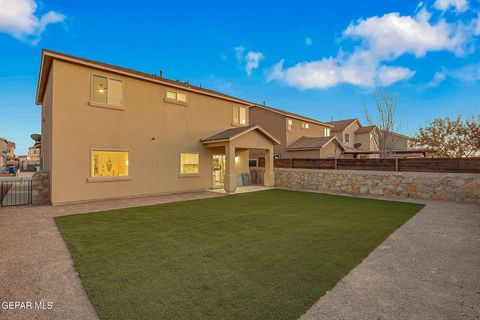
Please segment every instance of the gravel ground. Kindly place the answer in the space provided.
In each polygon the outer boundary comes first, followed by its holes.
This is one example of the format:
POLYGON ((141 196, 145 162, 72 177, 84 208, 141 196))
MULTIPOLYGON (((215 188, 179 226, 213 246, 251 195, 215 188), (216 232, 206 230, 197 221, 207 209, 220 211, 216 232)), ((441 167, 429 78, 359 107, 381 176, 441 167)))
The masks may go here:
POLYGON ((427 202, 427 206, 388 238, 329 292, 325 295, 301 317, 301 320, 324 319, 416 319, 480 319, 480 206, 448 202, 427 202))
MULTIPOLYGON (((424 202, 428 205, 419 213, 393 234, 300 318, 301 320, 322 319, 480 319, 480 207, 450 202, 424 202)), ((142 198, 114 200, 53 207, 47 206, 25 206, 0 208, 0 303, 7 301, 51 302, 53 308, 45 310, 3 310, 0 305, 0 319, 98 319, 73 267, 73 261, 53 220, 54 216, 111 209, 217 196, 213 193, 199 192, 142 198)))

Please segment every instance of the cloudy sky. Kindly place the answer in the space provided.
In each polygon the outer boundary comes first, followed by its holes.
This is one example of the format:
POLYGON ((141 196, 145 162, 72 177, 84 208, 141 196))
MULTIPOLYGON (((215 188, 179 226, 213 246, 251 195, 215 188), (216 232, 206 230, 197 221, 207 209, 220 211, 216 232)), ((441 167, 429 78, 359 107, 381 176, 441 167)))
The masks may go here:
POLYGON ((299 113, 325 121, 359 117, 363 121, 363 102, 370 103, 374 88, 385 88, 399 96, 398 122, 402 133, 411 134, 435 117, 479 114, 480 107, 480 0, 448 0, 414 1, 407 0, 331 1, 242 1, 235 5, 218 2, 184 1, 180 2, 138 1, 124 6, 118 5, 119 1, 0 0, 0 135, 17 142, 17 154, 23 154, 33 142, 29 137, 31 133, 40 132, 40 109, 34 103, 41 48, 49 49, 153 73, 163 70, 165 77, 186 81, 253 101, 299 113))

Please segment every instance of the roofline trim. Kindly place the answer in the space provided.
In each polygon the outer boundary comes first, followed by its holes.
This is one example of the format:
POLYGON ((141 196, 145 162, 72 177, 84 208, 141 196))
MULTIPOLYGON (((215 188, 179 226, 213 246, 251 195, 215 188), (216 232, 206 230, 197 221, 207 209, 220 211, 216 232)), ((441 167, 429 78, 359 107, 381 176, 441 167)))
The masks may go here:
POLYGON ((255 104, 251 107, 258 107, 262 109, 286 116, 292 118, 316 124, 318 124, 331 128, 335 127, 334 126, 327 123, 312 119, 307 118, 300 115, 292 114, 293 113, 288 114, 279 110, 269 107, 257 104, 255 104))
POLYGON ((229 142, 239 137, 252 131, 257 130, 270 140, 275 144, 280 145, 280 141, 278 140, 265 130, 258 125, 254 125, 249 128, 229 138, 227 138, 216 140, 200 140, 205 144, 215 143, 224 142, 229 142))
POLYGON ((248 106, 257 105, 255 103, 219 93, 210 92, 172 83, 165 81, 160 78, 157 79, 146 76, 147 73, 131 69, 108 64, 97 61, 86 59, 52 51, 43 48, 42 53, 42 58, 37 86, 36 104, 39 105, 43 102, 43 98, 44 92, 39 92, 41 82, 43 81, 43 75, 45 58, 49 57, 52 59, 56 59, 94 68, 108 71, 114 73, 120 74, 131 77, 175 88, 200 94, 214 97, 225 100, 234 102, 248 106))
MULTIPOLYGON (((327 140, 327 142, 321 147, 289 147, 285 147, 285 150, 290 151, 312 150, 316 150, 323 149, 323 147, 327 145, 333 141, 334 141, 343 149, 344 153, 346 149, 345 148, 340 142, 337 138, 336 136, 331 136, 331 139, 327 140)), ((302 138, 305 137, 304 135, 302 138)))

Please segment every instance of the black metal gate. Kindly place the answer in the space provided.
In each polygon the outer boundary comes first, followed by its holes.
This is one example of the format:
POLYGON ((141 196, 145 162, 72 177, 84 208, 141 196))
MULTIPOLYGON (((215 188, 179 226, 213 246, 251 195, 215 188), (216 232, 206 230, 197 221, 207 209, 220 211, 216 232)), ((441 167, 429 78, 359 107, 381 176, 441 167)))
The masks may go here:
POLYGON ((32 203, 32 180, 0 180, 0 207, 7 206, 26 205, 32 203))

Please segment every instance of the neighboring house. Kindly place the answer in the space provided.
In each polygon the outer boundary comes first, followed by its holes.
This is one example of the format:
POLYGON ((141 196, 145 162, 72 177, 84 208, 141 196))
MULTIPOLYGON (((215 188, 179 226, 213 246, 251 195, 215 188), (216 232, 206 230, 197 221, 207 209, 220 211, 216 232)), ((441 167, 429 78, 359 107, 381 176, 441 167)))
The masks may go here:
MULTIPOLYGON (((264 128, 280 141, 280 144, 274 147, 275 158, 329 158, 340 157, 344 149, 337 139, 331 135, 331 131, 332 125, 324 123, 314 119, 306 117, 283 110, 259 105, 255 105, 249 109, 251 123, 259 125, 264 128)), ((262 152, 255 152, 251 151, 251 158, 253 166, 258 158, 263 156, 262 152)))
POLYGON ((28 151, 27 160, 30 161, 40 161, 41 145, 41 143, 36 143, 31 147, 29 147, 28 151))
POLYGON ((5 138, 0 138, 0 169, 6 167, 7 162, 8 144, 8 140, 4 139, 5 138))
POLYGON ((273 160, 273 149, 280 142, 262 127, 252 124, 248 110, 254 103, 188 84, 129 69, 50 51, 43 50, 36 97, 36 103, 42 106, 42 141, 41 154, 43 170, 50 173, 50 192, 52 204, 92 200, 200 190, 221 186, 228 192, 232 192, 247 179, 249 154, 251 149, 263 149, 266 156, 265 186, 274 185, 273 160))
MULTIPOLYGON (((327 122, 333 126, 332 131, 345 148, 344 157, 365 158, 379 156, 379 129, 374 126, 362 126, 358 119, 349 119, 345 120, 342 120, 327 122)), ((387 132, 385 140, 386 152, 393 156, 403 156, 410 155, 405 152, 410 152, 408 143, 409 137, 395 132, 387 132)))
POLYGON ((13 142, 7 140, 7 161, 14 160, 15 158, 15 150, 16 144, 13 142))

